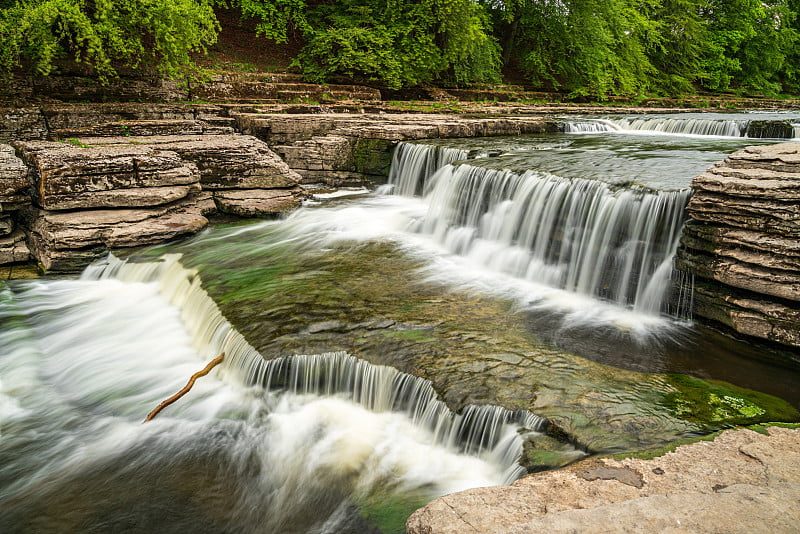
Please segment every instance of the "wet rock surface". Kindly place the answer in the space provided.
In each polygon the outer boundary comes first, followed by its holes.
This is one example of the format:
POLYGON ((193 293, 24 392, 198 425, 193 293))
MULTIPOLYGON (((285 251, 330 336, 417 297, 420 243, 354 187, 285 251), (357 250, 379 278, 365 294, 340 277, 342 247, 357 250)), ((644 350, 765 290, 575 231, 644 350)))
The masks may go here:
POLYGON ((703 441, 679 447, 674 451, 653 459, 589 459, 560 470, 526 476, 508 487, 478 488, 442 497, 414 513, 407 522, 408 534, 570 532, 690 532, 701 533, 724 532, 795 532, 800 516, 795 504, 800 496, 800 430, 771 427, 763 434, 748 430, 725 431, 711 442, 703 441))
POLYGON ((733 407, 712 405, 718 397, 743 395, 724 388, 712 391, 703 381, 684 387, 668 375, 642 373, 611 367, 564 352, 536 338, 526 327, 524 315, 513 310, 510 304, 453 291, 449 288, 417 280, 418 265, 389 244, 372 243, 338 249, 306 245, 279 232, 271 235, 273 226, 209 241, 201 247, 193 240, 168 250, 184 253, 183 265, 199 269, 204 286, 230 321, 265 358, 344 351, 375 364, 387 365, 428 380, 452 410, 459 412, 468 404, 495 404, 512 410, 525 409, 550 420, 546 436, 527 446, 523 462, 530 472, 569 464, 581 455, 564 444, 576 444, 582 450, 616 452, 647 449, 691 434, 720 428, 741 416, 748 422, 762 410, 745 400, 740 401, 754 411, 744 416, 733 407), (686 403, 709 406, 705 412, 686 412, 686 403), (696 387, 700 388, 689 401, 682 393, 696 387))
POLYGON ((692 181, 694 193, 687 209, 692 220, 685 227, 677 260, 678 267, 695 275, 699 281, 695 299, 695 311, 697 315, 725 325, 740 333, 777 342, 797 349, 800 345, 800 201, 800 143, 789 142, 776 145, 748 147, 735 153, 692 181))

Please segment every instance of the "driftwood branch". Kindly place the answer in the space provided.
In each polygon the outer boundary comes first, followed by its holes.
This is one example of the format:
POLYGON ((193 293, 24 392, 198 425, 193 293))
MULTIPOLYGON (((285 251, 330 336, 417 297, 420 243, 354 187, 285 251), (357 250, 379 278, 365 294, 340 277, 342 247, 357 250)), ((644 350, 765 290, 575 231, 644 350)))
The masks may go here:
POLYGON ((179 391, 162 402, 154 409, 149 413, 143 422, 147 422, 154 418, 163 409, 176 401, 188 392, 193 386, 197 378, 207 375, 214 367, 223 361, 225 354, 224 352, 207 364, 205 368, 192 375, 187 384, 179 391))

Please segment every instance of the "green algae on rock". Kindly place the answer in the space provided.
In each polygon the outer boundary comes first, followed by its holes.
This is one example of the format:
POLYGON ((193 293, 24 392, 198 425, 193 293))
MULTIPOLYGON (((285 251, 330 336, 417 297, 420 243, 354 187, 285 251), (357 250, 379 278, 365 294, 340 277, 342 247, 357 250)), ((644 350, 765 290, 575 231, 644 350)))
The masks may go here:
POLYGON ((786 401, 770 395, 745 389, 718 380, 704 380, 683 375, 671 374, 668 377, 669 384, 677 390, 665 396, 663 403, 677 417, 700 425, 707 428, 718 428, 722 426, 741 425, 774 421, 790 422, 800 420, 800 413, 786 401))

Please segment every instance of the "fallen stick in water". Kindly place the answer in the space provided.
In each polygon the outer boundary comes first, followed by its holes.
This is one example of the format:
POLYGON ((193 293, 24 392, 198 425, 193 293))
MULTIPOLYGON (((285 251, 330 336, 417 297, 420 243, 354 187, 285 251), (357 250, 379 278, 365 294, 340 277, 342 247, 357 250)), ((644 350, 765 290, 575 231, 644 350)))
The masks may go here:
POLYGON ((163 409, 176 401, 188 392, 193 386, 197 378, 207 375, 214 367, 223 361, 225 354, 224 352, 211 361, 200 371, 192 375, 187 384, 179 391, 162 402, 148 414, 143 423, 150 421, 152 419, 163 409))

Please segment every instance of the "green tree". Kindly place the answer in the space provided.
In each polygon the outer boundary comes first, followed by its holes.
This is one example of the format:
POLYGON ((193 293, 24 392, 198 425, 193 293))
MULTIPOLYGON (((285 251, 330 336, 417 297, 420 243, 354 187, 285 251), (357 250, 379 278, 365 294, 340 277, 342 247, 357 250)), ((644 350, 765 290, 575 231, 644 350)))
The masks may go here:
POLYGON ((683 94, 695 92, 694 84, 703 77, 703 57, 708 31, 707 24, 700 13, 706 0, 664 0, 651 6, 650 16, 657 26, 649 41, 648 54, 654 67, 658 72, 653 88, 665 94, 683 94))
MULTIPOLYGON (((795 93, 800 93, 800 52, 796 46, 787 52, 786 59, 780 73, 781 80, 784 90, 795 93)), ((800 0, 787 0, 786 7, 790 14, 791 20, 786 20, 786 25, 793 29, 796 35, 800 35, 800 0)))
POLYGON ((734 88, 748 92, 773 93, 780 89, 779 80, 787 55, 792 52, 794 44, 797 40, 797 32, 791 25, 795 19, 795 14, 784 0, 776 0, 768 3, 757 0, 710 0, 704 14, 708 27, 707 46, 704 61, 704 86, 713 90, 723 90, 734 88))
POLYGON ((496 28, 508 28, 513 39, 505 42, 504 57, 510 62, 515 59, 534 85, 554 89, 566 90, 579 95, 592 95, 602 99, 610 93, 633 93, 646 89, 650 84, 654 70, 646 53, 646 47, 656 26, 639 6, 647 0, 517 0, 509 4, 488 4, 494 6, 493 18, 496 28))
POLYGON ((742 69, 734 76, 734 83, 743 91, 749 93, 776 94, 782 90, 781 81, 783 70, 788 58, 795 50, 799 34, 792 26, 797 14, 789 8, 786 2, 781 1, 771 5, 762 3, 755 22, 753 36, 742 43, 736 56, 742 69))
POLYGON ((0 71, 8 73, 17 68, 24 67, 36 73, 45 75, 51 73, 61 61, 72 61, 87 67, 102 79, 116 75, 120 67, 144 69, 172 76, 182 73, 192 65, 191 52, 202 51, 216 40, 219 28, 211 0, 129 0, 122 2, 107 0, 4 0, 5 9, 0 13, 0 71))
POLYGON ((437 81, 455 84, 499 80, 499 48, 494 38, 487 32, 488 22, 484 8, 471 0, 425 0, 418 2, 407 0, 346 0, 334 3, 297 0, 235 0, 244 15, 257 18, 259 35, 284 42, 291 33, 299 34, 306 43, 295 62, 311 81, 323 81, 340 76, 382 83, 393 88, 437 81))

